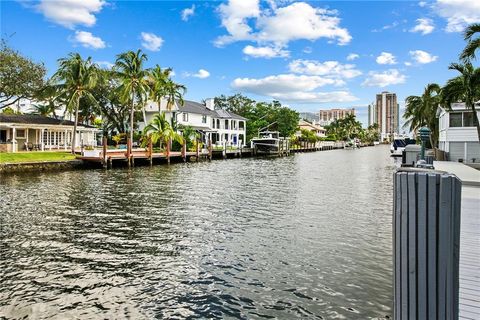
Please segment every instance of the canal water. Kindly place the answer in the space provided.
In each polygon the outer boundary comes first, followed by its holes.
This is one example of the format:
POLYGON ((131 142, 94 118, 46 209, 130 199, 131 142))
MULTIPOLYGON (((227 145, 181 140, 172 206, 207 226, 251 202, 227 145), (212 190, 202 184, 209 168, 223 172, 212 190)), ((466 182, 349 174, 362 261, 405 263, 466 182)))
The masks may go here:
POLYGON ((356 150, 339 150, 301 154, 280 158, 250 158, 127 169, 93 170, 2 176, 0 184, 0 236, 0 318, 66 319, 71 318, 150 318, 181 319, 185 318, 280 319, 386 319, 392 315, 392 266, 391 243, 392 179, 395 163, 389 156, 388 145, 356 150))

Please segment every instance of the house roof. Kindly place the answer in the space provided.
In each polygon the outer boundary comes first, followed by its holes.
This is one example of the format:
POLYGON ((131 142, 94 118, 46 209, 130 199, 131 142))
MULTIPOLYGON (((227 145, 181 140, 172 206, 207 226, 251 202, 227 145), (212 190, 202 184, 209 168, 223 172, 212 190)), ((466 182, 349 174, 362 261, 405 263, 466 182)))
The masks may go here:
MULTIPOLYGON (((49 125, 55 125, 74 126, 74 122, 69 120, 57 119, 40 115, 30 114, 6 114, 0 113, 0 123, 9 123, 26 124, 49 125)), ((79 124, 79 126, 90 128, 95 128, 95 127, 83 124, 79 124)))
POLYGON ((314 125, 306 121, 302 120, 299 121, 299 126, 302 127, 309 127, 315 130, 321 131, 325 131, 325 129, 323 127, 314 125))
POLYGON ((247 120, 247 119, 231 112, 226 111, 221 109, 217 110, 210 110, 204 105, 200 103, 188 100, 184 100, 184 106, 179 106, 178 111, 181 112, 194 113, 198 114, 207 115, 217 118, 233 119, 240 120, 247 120))

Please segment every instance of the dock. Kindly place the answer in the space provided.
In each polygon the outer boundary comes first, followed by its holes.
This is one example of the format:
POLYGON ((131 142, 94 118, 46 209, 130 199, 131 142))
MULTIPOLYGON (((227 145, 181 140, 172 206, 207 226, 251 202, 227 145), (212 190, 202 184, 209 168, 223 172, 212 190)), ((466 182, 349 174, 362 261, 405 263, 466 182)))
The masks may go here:
MULTIPOLYGON (((217 146, 209 146, 208 148, 198 149, 194 151, 187 151, 184 146, 181 151, 172 151, 168 150, 160 151, 156 151, 150 146, 145 148, 119 149, 109 149, 105 144, 102 149, 86 150, 80 150, 80 154, 76 158, 86 163, 102 165, 105 168, 110 168, 117 164, 126 164, 130 167, 140 163, 162 163, 195 161, 244 157, 261 156, 256 153, 254 148, 243 147, 217 146)), ((272 156, 283 156, 291 154, 289 153, 324 151, 344 148, 344 142, 323 141, 315 143, 304 143, 282 151, 277 154, 272 154, 272 156)))
POLYGON ((461 218, 460 237, 460 255, 459 278, 459 319, 480 319, 480 171, 472 168, 462 163, 441 161, 435 161, 434 164, 435 169, 448 172, 456 175, 462 182, 461 218))

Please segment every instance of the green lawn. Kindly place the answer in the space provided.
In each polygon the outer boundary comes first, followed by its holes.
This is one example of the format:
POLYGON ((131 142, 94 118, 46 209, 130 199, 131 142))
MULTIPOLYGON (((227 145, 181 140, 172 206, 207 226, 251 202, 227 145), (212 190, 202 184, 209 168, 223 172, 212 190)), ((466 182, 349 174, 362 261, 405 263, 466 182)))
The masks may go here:
POLYGON ((71 160, 75 159, 75 156, 68 152, 49 152, 34 151, 30 152, 5 153, 0 153, 0 163, 7 163, 30 162, 34 162, 55 161, 60 161, 71 160))

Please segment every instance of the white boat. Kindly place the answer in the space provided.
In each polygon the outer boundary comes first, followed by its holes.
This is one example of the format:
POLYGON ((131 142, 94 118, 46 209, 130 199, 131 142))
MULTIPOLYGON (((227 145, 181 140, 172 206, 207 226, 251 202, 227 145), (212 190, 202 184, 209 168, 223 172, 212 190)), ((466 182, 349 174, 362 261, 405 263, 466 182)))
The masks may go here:
POLYGON ((275 154, 279 152, 281 138, 279 136, 279 132, 275 131, 265 131, 259 133, 259 137, 251 139, 251 147, 256 150, 257 153, 264 154, 275 154))

